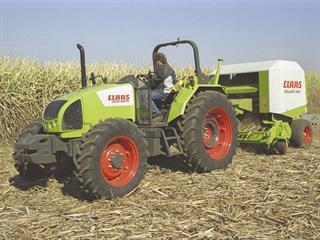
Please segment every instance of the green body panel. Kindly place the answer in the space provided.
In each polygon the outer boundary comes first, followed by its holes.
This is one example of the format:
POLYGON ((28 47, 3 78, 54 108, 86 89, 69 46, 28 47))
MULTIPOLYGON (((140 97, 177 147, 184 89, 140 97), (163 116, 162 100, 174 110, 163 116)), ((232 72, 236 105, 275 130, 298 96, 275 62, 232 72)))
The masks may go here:
POLYGON ((258 92, 258 88, 256 86, 252 85, 237 85, 235 86, 228 86, 224 88, 226 88, 226 92, 230 95, 235 94, 239 94, 254 93, 258 92))
POLYGON ((259 112, 262 113, 268 113, 269 111, 269 75, 268 71, 261 71, 263 72, 259 72, 259 112))
POLYGON ((172 121, 179 116, 181 116, 184 112, 186 105, 197 90, 198 89, 198 85, 193 86, 195 87, 186 87, 181 89, 173 101, 171 105, 170 111, 168 116, 168 120, 166 121, 170 122, 172 121))
POLYGON ((289 123, 281 121, 282 120, 274 120, 272 121, 263 121, 263 123, 264 127, 253 129, 249 126, 241 127, 239 130, 238 140, 242 143, 265 144, 269 147, 273 146, 276 143, 280 141, 284 141, 288 143, 289 140, 291 136, 291 129, 289 123))
POLYGON ((253 109, 253 102, 251 98, 245 98, 243 99, 230 99, 231 102, 237 114, 243 114, 245 110, 246 111, 252 111, 253 109))
POLYGON ((282 114, 284 115, 292 118, 295 119, 301 118, 302 115, 307 112, 307 106, 305 105, 298 107, 290 110, 283 113, 282 114))
POLYGON ((129 106, 104 106, 97 93, 104 90, 124 86, 130 86, 132 92, 131 95, 134 99, 134 95, 135 96, 133 87, 129 84, 106 84, 92 87, 79 90, 59 98, 56 100, 65 100, 67 101, 59 111, 58 118, 53 120, 47 121, 42 118, 44 128, 45 132, 50 133, 60 133, 61 138, 76 138, 80 137, 84 134, 89 131, 89 129, 100 121, 110 118, 118 118, 116 117, 127 119, 134 121, 135 119, 135 101, 133 98, 133 104, 129 106), (81 129, 73 130, 62 130, 62 122, 63 116, 66 110, 71 104, 77 100, 81 101, 83 120, 83 124, 81 129))
POLYGON ((171 122, 175 119, 183 114, 185 110, 187 104, 195 93, 199 90, 203 89, 210 90, 217 90, 221 92, 225 93, 225 91, 223 87, 219 85, 201 84, 197 84, 198 82, 197 78, 195 78, 195 83, 193 87, 189 84, 185 87, 181 89, 175 98, 171 105, 171 107, 169 113, 167 122, 169 123, 171 122))

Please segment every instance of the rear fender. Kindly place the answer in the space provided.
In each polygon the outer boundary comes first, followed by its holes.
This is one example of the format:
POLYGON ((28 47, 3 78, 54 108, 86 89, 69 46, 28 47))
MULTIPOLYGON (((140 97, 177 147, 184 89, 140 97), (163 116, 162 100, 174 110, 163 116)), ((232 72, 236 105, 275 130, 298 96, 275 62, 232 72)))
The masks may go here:
POLYGON ((220 92, 225 95, 227 95, 225 90, 223 86, 217 85, 209 85, 205 84, 207 85, 196 85, 193 87, 185 88, 181 89, 177 96, 175 98, 171 105, 171 107, 169 113, 167 122, 169 123, 173 121, 178 117, 184 114, 185 110, 186 107, 188 103, 195 94, 196 96, 198 92, 207 91, 216 91, 220 92))

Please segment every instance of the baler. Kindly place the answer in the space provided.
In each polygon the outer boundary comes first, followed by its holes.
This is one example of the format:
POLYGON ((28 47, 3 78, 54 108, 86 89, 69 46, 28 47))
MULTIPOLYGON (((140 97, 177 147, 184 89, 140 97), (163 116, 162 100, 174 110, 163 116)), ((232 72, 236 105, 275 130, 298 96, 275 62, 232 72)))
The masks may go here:
POLYGON ((229 100, 231 101, 240 122, 238 139, 240 143, 247 144, 257 144, 266 146, 268 148, 276 148, 281 155, 287 151, 289 144, 296 147, 309 147, 312 140, 312 128, 311 124, 308 120, 304 119, 304 115, 307 111, 307 89, 304 72, 298 63, 292 61, 276 60, 274 61, 269 61, 227 65, 222 66, 219 79, 219 84, 224 86, 229 100))

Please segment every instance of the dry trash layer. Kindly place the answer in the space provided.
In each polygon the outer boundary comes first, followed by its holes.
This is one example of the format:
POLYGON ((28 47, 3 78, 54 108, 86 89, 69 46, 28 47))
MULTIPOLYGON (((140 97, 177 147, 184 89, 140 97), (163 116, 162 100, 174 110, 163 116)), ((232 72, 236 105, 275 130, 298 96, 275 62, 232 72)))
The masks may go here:
POLYGON ((310 150, 290 149, 286 156, 272 155, 258 155, 248 150, 239 149, 232 165, 225 170, 204 174, 190 174, 181 159, 155 159, 151 161, 147 174, 137 190, 125 198, 112 201, 90 201, 78 185, 76 180, 72 177, 62 180, 51 179, 47 180, 43 179, 33 183, 25 183, 17 174, 11 161, 11 147, 0 147, 0 239, 143 239, 147 238, 164 239, 277 239, 320 239, 320 144, 317 140, 310 150))

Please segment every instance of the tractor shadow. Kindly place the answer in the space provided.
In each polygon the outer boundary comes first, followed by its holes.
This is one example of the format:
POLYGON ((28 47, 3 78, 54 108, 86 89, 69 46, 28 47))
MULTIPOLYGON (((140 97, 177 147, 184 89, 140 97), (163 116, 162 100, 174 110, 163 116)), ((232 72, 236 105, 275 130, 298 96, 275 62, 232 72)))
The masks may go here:
POLYGON ((167 170, 174 172, 190 173, 194 172, 190 166, 188 164, 183 157, 179 156, 168 157, 164 156, 155 156, 157 157, 152 157, 148 158, 148 164, 151 166, 159 167, 160 169, 167 170))
POLYGON ((27 191, 35 187, 40 187, 44 188, 48 186, 48 178, 43 178, 32 181, 28 181, 24 179, 18 174, 14 176, 9 178, 9 183, 13 186, 17 188, 22 191, 27 191))
MULTIPOLYGON (((45 188, 49 187, 48 184, 50 179, 53 178, 61 185, 60 189, 63 195, 65 196, 74 198, 82 202, 91 202, 95 200, 81 188, 80 184, 74 175, 75 174, 71 173, 66 176, 61 177, 53 176, 47 176, 31 181, 26 180, 18 174, 9 178, 9 181, 11 185, 22 191, 27 191, 32 189, 36 187, 45 188)), ((148 160, 148 165, 152 167, 157 167, 161 170, 172 172, 192 173, 192 170, 185 161, 183 157, 178 156, 170 157, 160 156, 155 157, 150 157, 148 160)))
POLYGON ((245 152, 252 153, 258 155, 263 155, 267 156, 278 155, 278 152, 273 148, 267 149, 267 147, 263 146, 258 146, 260 145, 255 146, 250 144, 246 144, 241 143, 238 147, 239 149, 245 152))
POLYGON ((18 174, 8 179, 10 183, 10 184, 18 189, 22 191, 28 191, 36 187, 44 188, 48 188, 48 183, 50 178, 54 178, 57 182, 61 184, 61 191, 64 196, 68 196, 84 202, 92 202, 93 199, 82 189, 78 181, 74 175, 72 174, 62 177, 57 177, 53 176, 47 177, 43 177, 39 179, 30 181, 24 179, 18 174))
POLYGON ((79 183, 77 178, 73 175, 72 176, 65 178, 58 179, 58 182, 62 184, 61 190, 64 196, 68 196, 76 199, 83 202, 91 202, 94 200, 90 195, 85 192, 83 188, 81 188, 80 183, 79 183))

